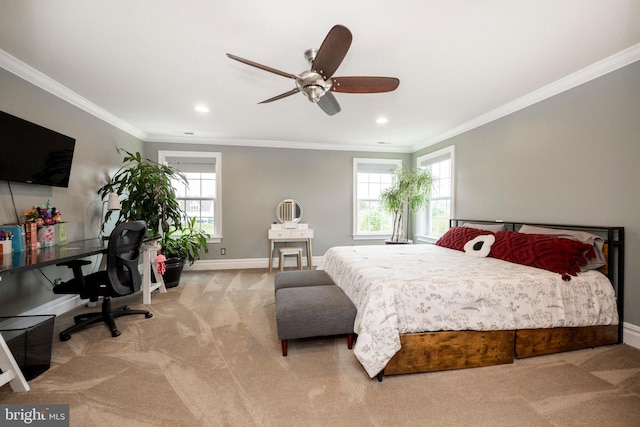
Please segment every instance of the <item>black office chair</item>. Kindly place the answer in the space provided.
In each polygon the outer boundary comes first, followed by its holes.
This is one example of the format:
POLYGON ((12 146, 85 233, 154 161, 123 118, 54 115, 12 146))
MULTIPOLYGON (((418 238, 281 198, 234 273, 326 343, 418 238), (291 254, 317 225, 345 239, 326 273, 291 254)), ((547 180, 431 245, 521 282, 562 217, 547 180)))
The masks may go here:
POLYGON ((106 270, 100 271, 84 276, 81 267, 92 262, 85 260, 76 260, 59 264, 67 266, 73 270, 74 278, 53 288, 54 294, 79 294, 82 299, 90 299, 90 301, 98 301, 99 297, 103 297, 102 312, 81 314, 74 317, 75 324, 61 332, 59 336, 61 341, 69 340, 72 332, 101 321, 105 322, 111 331, 112 337, 117 337, 122 333, 117 329, 114 319, 126 315, 143 314, 147 318, 151 318, 153 314, 146 310, 131 310, 126 305, 112 310, 111 299, 131 294, 140 290, 142 280, 138 268, 138 262, 141 247, 146 230, 146 223, 142 221, 132 221, 118 225, 110 235, 108 242, 106 270))

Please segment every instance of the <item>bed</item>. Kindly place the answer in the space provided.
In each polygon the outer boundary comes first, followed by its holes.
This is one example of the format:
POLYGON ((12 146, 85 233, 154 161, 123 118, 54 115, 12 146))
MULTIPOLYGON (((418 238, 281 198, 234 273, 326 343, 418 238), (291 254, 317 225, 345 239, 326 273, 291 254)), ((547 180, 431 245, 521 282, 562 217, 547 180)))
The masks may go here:
POLYGON ((601 227, 462 220, 451 220, 451 229, 438 244, 347 246, 329 248, 318 268, 325 270, 358 308, 353 331, 358 335, 353 352, 371 378, 399 374, 475 367, 511 363, 515 359, 622 342, 624 255, 624 229, 620 227, 601 227), (524 253, 531 251, 533 247, 535 261, 517 259, 524 253), (585 255, 590 264, 567 255, 571 251, 585 255), (549 242, 565 245, 560 252, 550 250, 549 242), (447 244, 445 236, 457 237, 447 244), (573 266, 565 271, 567 262, 573 266))

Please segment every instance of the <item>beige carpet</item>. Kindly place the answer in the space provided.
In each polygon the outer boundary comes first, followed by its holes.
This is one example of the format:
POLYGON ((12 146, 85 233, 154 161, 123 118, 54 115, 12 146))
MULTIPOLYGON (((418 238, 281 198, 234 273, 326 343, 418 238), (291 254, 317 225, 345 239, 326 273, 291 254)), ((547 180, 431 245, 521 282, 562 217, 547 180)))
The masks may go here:
MULTIPOLYGON (((370 379, 346 346, 346 338, 291 341, 287 358, 282 357, 276 332, 272 274, 260 269, 216 272, 186 272, 181 285, 165 294, 154 294, 151 306, 154 318, 126 317, 117 320, 123 335, 113 339, 105 326, 99 325, 75 334, 69 342, 54 341, 51 369, 30 382, 31 392, 14 394, 8 386, 0 387, 0 403, 70 404, 70 426, 388 426, 393 425, 480 426, 640 426, 640 350, 624 345, 606 347, 516 361, 510 365, 444 372, 385 377, 383 383, 370 379)), ((56 332, 69 325, 80 310, 56 318, 56 332)), ((126 299, 134 306, 140 305, 141 294, 126 299)))

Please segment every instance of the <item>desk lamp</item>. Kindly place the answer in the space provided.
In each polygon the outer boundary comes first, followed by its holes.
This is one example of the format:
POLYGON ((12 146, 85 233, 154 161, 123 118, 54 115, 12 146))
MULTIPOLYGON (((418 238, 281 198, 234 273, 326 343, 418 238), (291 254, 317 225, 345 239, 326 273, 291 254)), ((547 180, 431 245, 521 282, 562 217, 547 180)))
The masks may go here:
POLYGON ((107 211, 118 211, 122 209, 121 204, 118 198, 118 194, 113 192, 108 194, 108 200, 102 202, 102 214, 101 219, 100 234, 103 240, 107 240, 110 236, 104 234, 104 224, 106 212, 105 211, 105 205, 107 211))

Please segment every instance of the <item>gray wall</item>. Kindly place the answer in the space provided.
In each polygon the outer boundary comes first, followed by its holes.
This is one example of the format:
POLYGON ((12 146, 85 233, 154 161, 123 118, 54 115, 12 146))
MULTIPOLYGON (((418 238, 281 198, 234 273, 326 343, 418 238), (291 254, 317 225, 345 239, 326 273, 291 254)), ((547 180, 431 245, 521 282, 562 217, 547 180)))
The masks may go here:
POLYGON ((409 164, 411 155, 402 154, 246 147, 228 146, 213 146, 189 144, 145 143, 145 154, 152 159, 157 159, 158 150, 213 151, 222 152, 222 200, 223 206, 222 219, 223 239, 220 244, 210 244, 210 251, 203 259, 233 259, 268 258, 268 247, 267 232, 270 224, 276 221, 275 208, 282 199, 291 198, 298 200, 303 206, 303 222, 314 230, 313 249, 314 256, 321 256, 330 246, 343 245, 381 243, 381 240, 353 241, 352 236, 353 157, 381 158, 398 158, 409 164), (226 256, 220 256, 220 250, 223 246, 226 250, 226 256))
POLYGON ((455 217, 495 220, 496 219, 550 223, 617 226, 624 226, 626 237, 626 275, 625 322, 640 325, 640 209, 640 61, 629 66, 496 121, 419 152, 414 157, 446 146, 455 145, 456 164, 455 187, 456 194, 455 217))
MULTIPOLYGON (((52 95, 0 68, 0 110, 76 138, 69 188, 62 188, 14 183, 0 182, 0 224, 17 222, 16 215, 23 221, 23 212, 35 205, 44 205, 48 200, 61 211, 67 226, 68 241, 96 237, 99 231, 101 203, 95 191, 106 181, 106 177, 121 164, 122 156, 116 152, 116 146, 132 150, 142 150, 142 143, 128 134, 52 95)), ((19 314, 57 298, 51 291, 51 285, 45 276, 51 280, 71 277, 66 268, 50 267, 17 275, 2 276, 0 283, 0 316, 19 314)))

